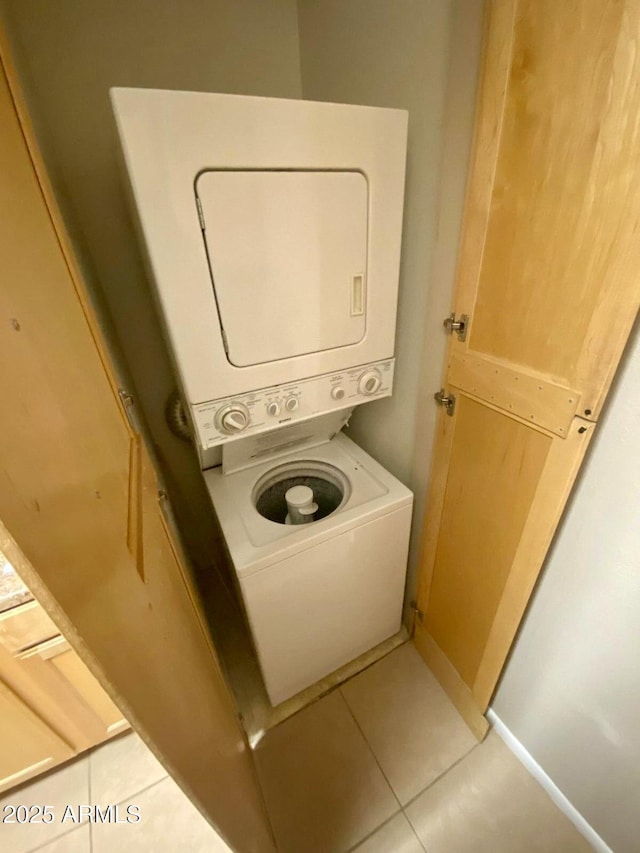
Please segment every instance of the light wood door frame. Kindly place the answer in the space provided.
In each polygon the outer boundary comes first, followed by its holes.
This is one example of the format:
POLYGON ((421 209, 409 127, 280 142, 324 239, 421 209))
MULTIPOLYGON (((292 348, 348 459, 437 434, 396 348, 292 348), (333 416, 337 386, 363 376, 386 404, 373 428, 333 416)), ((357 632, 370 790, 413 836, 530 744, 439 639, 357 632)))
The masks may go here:
MULTIPOLYGON (((470 316, 464 341, 453 335, 449 343, 443 386, 458 398, 453 416, 439 414, 423 534, 415 643, 479 738, 488 728, 484 716, 588 446, 640 305, 640 248, 634 235, 640 224, 640 190, 629 169, 636 159, 640 135, 636 116, 640 107, 640 83, 632 73, 640 39, 640 2, 581 4, 574 10, 542 0, 489 0, 486 6, 483 65, 453 311, 470 316), (524 449, 510 463, 530 464, 526 515, 512 523, 503 493, 504 526, 511 537, 508 571, 490 588, 491 565, 485 583, 477 566, 474 575, 457 563, 442 538, 456 528, 457 502, 471 500, 460 485, 465 450, 459 446, 472 418, 514 437, 495 473, 516 489, 518 471, 509 479, 503 470, 519 441, 524 449), (467 584, 490 616, 480 638, 464 625, 456 625, 455 585, 467 584), (565 47, 571 59, 590 69, 603 51, 606 55, 593 81, 586 72, 574 82, 591 94, 592 113, 580 116, 562 59, 565 47), (563 288, 551 309, 568 303, 572 290, 585 298, 553 328, 540 308, 552 286, 563 288), (540 119, 545 86, 550 112, 548 138, 532 123, 540 119), (557 130, 574 112, 573 138, 568 142, 557 130), (568 48, 565 36, 573 24, 564 19, 575 13, 581 19, 568 48), (558 74, 559 94, 553 101, 553 74, 558 74), (530 240, 541 254, 532 257, 526 241, 530 240), (519 134, 527 161, 519 162, 519 134), (545 184, 550 175, 560 176, 558 185, 545 184), (530 467, 535 445, 539 462, 530 467), (543 278, 534 278, 538 261, 543 278), (496 326, 496 341, 491 341, 492 323, 496 326), (504 276, 504 304, 499 298, 504 276), (539 342, 549 339, 548 352, 539 342)), ((465 512, 471 538, 474 519, 483 519, 481 480, 474 483, 478 512, 465 512)), ((478 464, 469 464, 470 478, 493 477, 478 464)), ((494 531, 493 544, 501 544, 494 531)))

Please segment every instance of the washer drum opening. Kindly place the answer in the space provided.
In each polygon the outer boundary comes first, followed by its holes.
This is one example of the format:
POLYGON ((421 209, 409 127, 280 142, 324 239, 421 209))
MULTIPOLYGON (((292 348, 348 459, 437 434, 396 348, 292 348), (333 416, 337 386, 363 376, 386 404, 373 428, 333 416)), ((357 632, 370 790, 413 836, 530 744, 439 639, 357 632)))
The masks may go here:
POLYGON ((263 476, 255 485, 252 497, 254 506, 260 515, 272 522, 284 525, 288 509, 285 497, 287 491, 294 486, 304 485, 313 490, 313 499, 319 507, 314 514, 314 522, 327 517, 337 510, 349 499, 351 491, 349 481, 339 469, 326 463, 311 461, 301 461, 294 463, 287 463, 273 469, 263 476))

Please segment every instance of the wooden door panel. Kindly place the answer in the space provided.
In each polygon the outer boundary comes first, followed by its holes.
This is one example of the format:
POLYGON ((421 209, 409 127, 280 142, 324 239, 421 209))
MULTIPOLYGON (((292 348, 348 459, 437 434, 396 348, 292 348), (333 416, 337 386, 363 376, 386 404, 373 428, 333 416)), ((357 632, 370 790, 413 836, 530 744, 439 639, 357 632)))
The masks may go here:
POLYGON ((514 369, 580 394, 588 419, 597 416, 631 327, 637 305, 636 271, 640 262, 640 247, 635 235, 640 215, 640 189, 633 165, 640 142, 640 84, 634 71, 640 16, 638 2, 558 4, 550 0, 497 0, 489 5, 486 69, 481 98, 474 167, 470 185, 466 226, 462 245, 456 310, 471 316, 464 352, 492 358, 514 369))
POLYGON ((473 685, 488 636, 550 447, 552 438, 460 394, 456 406, 454 435, 448 469, 448 476, 428 607, 425 616, 425 626, 441 649, 446 654, 469 687, 473 685))
POLYGON ((635 93, 629 99, 615 91, 628 69, 616 69, 617 43, 625 4, 604 2, 594 9, 592 3, 555 3, 551 0, 518 0, 512 37, 512 55, 500 146, 470 339, 472 349, 575 382, 576 365, 609 263, 609 240, 619 229, 631 205, 637 218, 640 190, 623 161, 608 162, 610 124, 606 119, 612 95, 621 111, 632 109, 633 138, 638 146, 635 93), (512 318, 526 318, 526 330, 512 318), (614 178, 611 195, 604 185, 614 178), (540 282, 554 281, 554 287, 540 286, 540 282))
POLYGON ((488 0, 484 62, 454 306, 457 315, 468 315, 465 340, 451 336, 444 387, 458 397, 455 417, 440 416, 426 515, 418 608, 424 619, 416 627, 416 643, 479 735, 487 728, 479 716, 486 709, 576 476, 640 304, 640 185, 637 164, 640 141, 640 77, 636 69, 640 46, 640 0, 562 3, 551 0, 488 0))
POLYGON ((480 399, 489 405, 501 409, 506 413, 562 437, 567 437, 571 423, 577 412, 582 397, 579 392, 528 369, 524 370, 512 364, 468 351, 453 351, 450 356, 447 378, 450 384, 472 396, 480 399))
POLYGON ((452 387, 457 396, 454 418, 442 413, 427 504, 420 579, 417 601, 420 617, 415 630, 415 643, 477 736, 482 738, 488 729, 482 715, 487 708, 594 430, 596 425, 575 417, 565 439, 552 435, 472 399, 452 387))
MULTIPOLYGON (((0 68, 0 271, 3 280, 0 307, 6 330, 0 337, 3 399, 10 401, 10 414, 0 421, 0 546, 91 671, 174 776, 237 850, 243 853, 272 853, 274 846, 251 755, 198 608, 188 574, 174 550, 158 505, 158 487, 141 439, 124 417, 104 345, 43 169, 23 105, 14 105, 16 85, 5 77, 7 51, 0 38, 2 61, 0 68)), ((63 661, 48 670, 62 679, 63 661)))

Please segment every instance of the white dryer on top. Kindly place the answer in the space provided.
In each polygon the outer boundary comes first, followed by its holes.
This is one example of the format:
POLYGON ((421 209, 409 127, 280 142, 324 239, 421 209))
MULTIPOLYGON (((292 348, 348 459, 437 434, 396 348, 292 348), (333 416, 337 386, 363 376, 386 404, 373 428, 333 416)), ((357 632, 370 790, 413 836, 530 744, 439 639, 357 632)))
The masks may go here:
POLYGON ((398 110, 281 99, 141 89, 114 89, 111 93, 124 159, 153 281, 187 400, 192 407, 264 389, 393 359, 406 155, 407 112, 398 110))

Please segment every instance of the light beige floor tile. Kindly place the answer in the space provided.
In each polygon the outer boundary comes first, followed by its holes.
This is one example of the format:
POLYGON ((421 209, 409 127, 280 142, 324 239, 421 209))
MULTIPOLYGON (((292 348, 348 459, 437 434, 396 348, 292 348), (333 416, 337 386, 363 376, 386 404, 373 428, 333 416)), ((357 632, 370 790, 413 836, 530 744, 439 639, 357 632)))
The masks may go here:
POLYGON ((139 794, 135 795, 119 805, 118 814, 121 822, 97 823, 92 826, 92 853, 111 853, 118 851, 129 853, 175 853, 182 851, 190 853, 232 853, 171 778, 166 778, 139 794), (127 808, 138 806, 138 812, 131 811, 130 815, 139 814, 141 819, 138 823, 127 823, 127 808))
POLYGON ((486 741, 441 779, 416 799, 405 811, 428 853, 587 853, 592 849, 495 733, 490 733, 486 741))
POLYGON ((132 732, 109 742, 100 747, 89 755, 91 790, 91 798, 93 803, 100 806, 115 804, 146 788, 167 776, 167 772, 149 750, 137 734, 132 732))
POLYGON ((75 823, 71 816, 77 818, 77 806, 89 804, 88 767, 87 757, 78 759, 47 775, 12 792, 5 793, 0 801, 0 816, 5 817, 4 807, 8 804, 30 806, 52 806, 54 820, 50 823, 31 823, 27 824, 3 823, 0 829, 0 849, 17 853, 23 853, 50 842, 54 839, 74 829, 75 823), (65 806, 70 806, 71 810, 65 811, 65 806))
POLYGON ((255 753, 269 811, 282 853, 343 853, 354 846, 395 813, 399 806, 339 692, 335 691, 267 733, 255 753))
POLYGON ((341 687, 344 696, 390 784, 402 804, 406 804, 476 745, 477 741, 460 716, 412 644, 408 642, 341 687))
POLYGON ((424 848, 404 815, 400 813, 392 818, 365 841, 354 849, 351 853, 424 853, 424 848))
POLYGON ((88 825, 79 827, 75 830, 60 837, 42 847, 37 847, 37 853, 91 853, 91 848, 90 829, 88 825))

